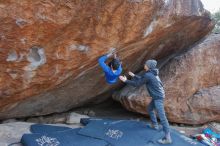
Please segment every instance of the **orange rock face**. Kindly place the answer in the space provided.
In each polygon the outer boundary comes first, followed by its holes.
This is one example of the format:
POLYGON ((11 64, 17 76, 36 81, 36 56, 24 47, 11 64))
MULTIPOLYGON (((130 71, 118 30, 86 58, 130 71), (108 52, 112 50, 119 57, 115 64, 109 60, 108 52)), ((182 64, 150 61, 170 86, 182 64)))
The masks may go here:
POLYGON ((108 52, 111 47, 117 48, 118 53, 124 65, 124 69, 135 70, 140 69, 140 65, 145 59, 154 57, 160 59, 179 51, 197 41, 207 34, 214 27, 206 11, 204 10, 200 0, 188 0, 184 2, 180 0, 170 0, 166 1, 160 0, 84 0, 76 0, 72 1, 66 0, 39 0, 19 1, 10 0, 6 1, 0 1, 0 77, 0 119, 7 118, 41 115, 65 111, 74 107, 77 107, 89 102, 103 101, 110 91, 121 85, 110 86, 106 84, 101 70, 98 66, 97 61, 98 57, 108 52))
MULTIPOLYGON (((205 123, 211 121, 220 121, 220 97, 219 99, 220 91, 220 87, 219 89, 220 81, 220 34, 213 34, 200 43, 195 46, 186 52, 172 59, 166 64, 161 68, 160 76, 164 84, 165 88, 166 95, 165 104, 165 109, 167 113, 169 121, 180 123, 195 124, 200 124, 205 123)), ((119 101, 129 110, 138 112, 143 114, 147 114, 146 108, 149 103, 151 99, 149 95, 145 86, 143 86, 140 88, 135 88, 127 86, 119 92, 114 95, 114 99, 119 101)))

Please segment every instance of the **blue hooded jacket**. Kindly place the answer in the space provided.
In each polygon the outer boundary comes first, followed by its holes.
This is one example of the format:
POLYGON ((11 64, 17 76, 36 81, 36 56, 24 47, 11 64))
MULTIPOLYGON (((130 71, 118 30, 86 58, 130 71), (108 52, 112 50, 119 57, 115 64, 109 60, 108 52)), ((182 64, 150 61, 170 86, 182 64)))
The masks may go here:
POLYGON ((108 58, 107 55, 103 55, 105 56, 100 57, 98 61, 100 66, 101 66, 105 74, 105 76, 107 83, 112 84, 116 83, 118 79, 118 78, 120 75, 122 71, 122 67, 120 63, 120 65, 116 71, 114 73, 112 70, 105 62, 108 58))
POLYGON ((141 85, 145 84, 150 95, 153 99, 163 99, 165 97, 165 93, 162 82, 161 81, 158 75, 159 73, 158 69, 150 69, 150 70, 145 73, 145 74, 141 76, 135 75, 135 80, 127 80, 126 83, 136 87, 140 87, 141 85))

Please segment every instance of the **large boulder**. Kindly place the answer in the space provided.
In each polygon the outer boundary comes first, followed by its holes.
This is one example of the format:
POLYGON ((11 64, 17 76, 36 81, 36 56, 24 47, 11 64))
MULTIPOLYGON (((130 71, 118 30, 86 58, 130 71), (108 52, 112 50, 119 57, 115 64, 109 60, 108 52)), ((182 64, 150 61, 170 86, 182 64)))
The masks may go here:
POLYGON ((0 119, 18 117, 41 115, 65 111, 72 108, 77 107, 89 102, 97 102, 107 98, 111 91, 121 85, 108 86, 105 82, 104 75, 97 63, 97 58, 108 52, 110 47, 116 47, 119 54, 123 62, 124 70, 131 70, 135 71, 140 69, 140 64, 147 58, 155 58, 160 59, 177 52, 191 45, 202 38, 213 29, 213 24, 207 12, 204 8, 200 0, 171 0, 167 1, 159 0, 82 0, 69 1, 65 0, 32 0, 24 1, 8 0, 6 1, 0 1, 0 74, 0 119))
MULTIPOLYGON (((166 94, 165 105, 165 109, 167 113, 169 121, 180 123, 195 124, 200 124, 205 123, 209 121, 220 121, 220 78, 220 34, 213 34, 200 43, 193 47, 183 54, 179 55, 172 59, 161 68, 160 76, 164 84, 166 94)), ((114 94, 114 99, 120 101, 128 110, 135 111, 140 113, 147 114, 146 108, 151 100, 145 86, 138 88, 127 86, 120 91, 114 94)))

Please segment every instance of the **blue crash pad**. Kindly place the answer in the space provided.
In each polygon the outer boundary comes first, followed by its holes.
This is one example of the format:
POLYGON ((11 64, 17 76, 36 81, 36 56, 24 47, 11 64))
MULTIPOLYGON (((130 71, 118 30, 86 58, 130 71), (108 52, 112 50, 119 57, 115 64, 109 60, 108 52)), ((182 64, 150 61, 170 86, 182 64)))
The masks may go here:
POLYGON ((96 118, 81 118, 80 121, 81 124, 85 126, 92 121, 97 121, 101 120, 102 122, 102 120, 114 122, 112 121, 120 121, 120 119, 108 119, 104 118, 106 119, 96 118))
MULTIPOLYGON (((88 124, 78 132, 79 134, 96 138, 102 139, 108 142, 114 146, 164 146, 157 143, 157 140, 163 137, 164 135, 163 131, 161 130, 158 131, 150 128, 146 123, 142 122, 127 120, 114 121, 110 120, 89 120, 88 124)), ((204 145, 187 137, 172 129, 171 131, 171 135, 174 143, 166 145, 167 146, 204 146, 204 145)))
POLYGON ((65 127, 61 126, 45 125, 41 124, 33 124, 35 125, 31 125, 30 130, 32 133, 38 133, 43 134, 48 133, 52 133, 60 131, 71 130, 72 128, 65 127))
POLYGON ((44 133, 40 134, 40 133, 29 134, 25 134, 22 136, 21 143, 25 146, 109 146, 109 144, 103 140, 93 138, 84 136, 77 134, 80 129, 81 128, 76 128, 78 129, 73 129, 62 131, 51 133, 44 133))

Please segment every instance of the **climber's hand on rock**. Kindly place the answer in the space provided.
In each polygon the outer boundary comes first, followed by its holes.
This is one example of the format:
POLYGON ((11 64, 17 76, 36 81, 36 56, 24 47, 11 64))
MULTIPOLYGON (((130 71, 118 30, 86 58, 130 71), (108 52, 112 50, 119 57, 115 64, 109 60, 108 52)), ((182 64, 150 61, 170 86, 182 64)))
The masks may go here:
POLYGON ((114 54, 114 59, 118 58, 117 57, 117 55, 115 51, 114 53, 113 56, 114 54))
POLYGON ((126 82, 127 81, 127 77, 125 76, 119 76, 119 78, 122 82, 126 82))
POLYGON ((112 53, 108 53, 106 56, 109 58, 113 56, 113 54, 112 53))
POLYGON ((115 56, 116 52, 116 48, 110 48, 109 53, 108 51, 107 57, 109 58, 113 56, 115 56))

